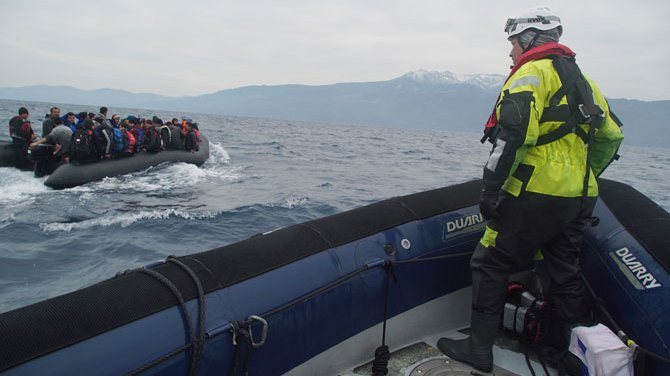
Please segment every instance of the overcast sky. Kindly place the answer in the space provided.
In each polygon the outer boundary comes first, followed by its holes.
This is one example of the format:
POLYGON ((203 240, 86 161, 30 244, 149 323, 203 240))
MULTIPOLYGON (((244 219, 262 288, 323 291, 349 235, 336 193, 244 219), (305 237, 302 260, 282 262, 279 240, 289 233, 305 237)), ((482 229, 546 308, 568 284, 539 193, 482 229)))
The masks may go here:
POLYGON ((508 75, 510 45, 503 30, 506 19, 537 5, 549 5, 561 18, 565 28, 561 42, 572 48, 583 71, 597 82, 607 97, 652 100, 670 100, 670 51, 668 39, 670 35, 670 0, 553 1, 399 0, 191 0, 101 0, 0 0, 0 88, 45 84, 74 86, 82 89, 111 88, 173 96, 199 95, 247 85, 305 84, 316 85, 344 82, 378 81, 392 79, 410 71, 422 69, 468 74, 491 73, 508 75))

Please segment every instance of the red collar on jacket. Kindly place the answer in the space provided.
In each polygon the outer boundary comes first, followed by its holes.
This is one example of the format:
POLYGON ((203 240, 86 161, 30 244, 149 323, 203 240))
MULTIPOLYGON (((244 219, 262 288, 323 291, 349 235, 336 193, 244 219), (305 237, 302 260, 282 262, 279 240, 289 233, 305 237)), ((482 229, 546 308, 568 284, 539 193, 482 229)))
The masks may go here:
MULTIPOLYGON (((555 42, 550 42, 531 49, 520 55, 516 63, 505 81, 505 84, 513 74, 525 64, 531 61, 538 60, 551 56, 558 56, 575 57, 576 55, 569 47, 555 42)), ((491 114, 485 125, 485 129, 493 127, 497 124, 496 108, 500 97, 499 96, 491 114)))

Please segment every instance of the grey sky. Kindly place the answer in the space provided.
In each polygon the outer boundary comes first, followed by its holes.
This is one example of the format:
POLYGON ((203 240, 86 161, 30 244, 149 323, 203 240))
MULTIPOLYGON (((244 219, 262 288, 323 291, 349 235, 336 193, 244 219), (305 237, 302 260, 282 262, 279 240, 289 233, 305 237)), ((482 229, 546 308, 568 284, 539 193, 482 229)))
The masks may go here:
POLYGON ((155 0, 96 1, 92 0, 0 0, 0 88, 43 84, 72 86, 83 89, 112 88, 174 96, 197 95, 248 85, 297 83, 315 85, 342 82, 387 80, 419 68, 465 74, 494 73, 506 75, 509 71, 509 45, 503 31, 505 20, 537 5, 548 5, 561 16, 564 26, 562 42, 574 50, 582 70, 599 84, 608 97, 653 100, 668 99, 670 52, 668 47, 670 2, 666 0, 555 1, 397 0, 193 0, 189 1, 155 0))

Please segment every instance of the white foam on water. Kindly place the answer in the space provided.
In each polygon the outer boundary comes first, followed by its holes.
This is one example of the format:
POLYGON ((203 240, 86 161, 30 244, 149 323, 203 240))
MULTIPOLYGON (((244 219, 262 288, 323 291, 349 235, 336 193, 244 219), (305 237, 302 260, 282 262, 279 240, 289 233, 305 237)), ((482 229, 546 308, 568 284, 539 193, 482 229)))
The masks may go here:
POLYGON ((296 198, 287 198, 283 201, 279 203, 272 203, 264 205, 264 206, 269 207, 280 207, 290 209, 294 209, 292 208, 303 206, 307 203, 308 199, 309 198, 303 197, 298 197, 296 198))
POLYGON ((42 231, 47 232, 70 232, 74 230, 88 229, 95 227, 107 227, 116 226, 127 227, 139 221, 154 220, 162 221, 171 218, 180 218, 190 220, 197 220, 201 219, 212 218, 219 214, 218 212, 200 212, 194 213, 183 210, 170 208, 171 209, 142 211, 130 213, 125 213, 108 216, 89 219, 80 222, 68 223, 57 222, 55 223, 40 223, 39 226, 42 231))
POLYGON ((5 205, 10 205, 19 204, 23 205, 33 203, 36 196, 42 193, 51 191, 44 184, 45 178, 35 178, 32 172, 19 170, 14 168, 0 168, 0 204, 5 205))
POLYGON ((208 159, 205 163, 204 166, 208 167, 213 165, 226 164, 230 163, 230 156, 224 148, 222 144, 213 142, 210 142, 209 146, 210 150, 210 155, 208 159))
POLYGON ((107 177, 100 181, 73 188, 70 190, 84 194, 88 192, 110 191, 147 192, 151 191, 170 190, 177 188, 194 186, 210 180, 218 180, 225 183, 235 182, 241 180, 245 177, 242 167, 220 168, 207 168, 179 162, 181 163, 166 163, 130 174, 113 177, 107 177))

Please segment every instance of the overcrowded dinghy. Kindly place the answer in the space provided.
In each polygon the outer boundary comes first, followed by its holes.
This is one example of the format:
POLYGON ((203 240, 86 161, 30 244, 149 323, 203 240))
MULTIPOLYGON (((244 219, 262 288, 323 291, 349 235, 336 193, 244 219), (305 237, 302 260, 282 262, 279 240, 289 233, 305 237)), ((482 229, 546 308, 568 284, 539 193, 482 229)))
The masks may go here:
MULTIPOLYGON (((470 307, 470 282, 469 258, 485 227, 477 205, 481 181, 475 181, 386 200, 346 212, 272 231, 227 246, 128 271, 89 287, 0 315, 0 370, 9 375, 141 374, 258 375, 368 375, 388 366, 390 374, 419 375, 432 374, 471 374, 472 368, 450 360, 434 349, 438 338, 468 326, 470 307), (391 351, 389 364, 375 358, 375 351, 383 342, 391 351)), ((668 375, 670 367, 658 357, 670 357, 670 315, 665 314, 670 305, 669 253, 670 214, 626 184, 603 180, 593 223, 585 235, 582 263, 584 274, 615 326, 641 346, 637 361, 646 360, 644 375, 668 375)), ((526 356, 525 350, 497 342, 494 349, 495 375, 529 374, 529 366, 542 373, 543 361, 526 356)))

